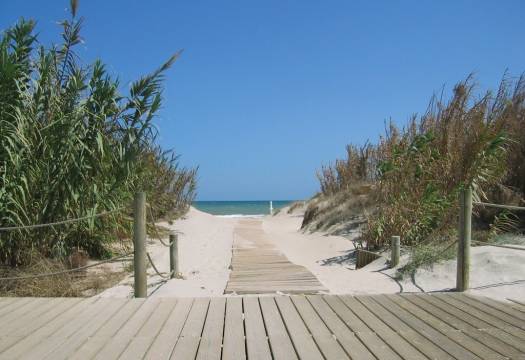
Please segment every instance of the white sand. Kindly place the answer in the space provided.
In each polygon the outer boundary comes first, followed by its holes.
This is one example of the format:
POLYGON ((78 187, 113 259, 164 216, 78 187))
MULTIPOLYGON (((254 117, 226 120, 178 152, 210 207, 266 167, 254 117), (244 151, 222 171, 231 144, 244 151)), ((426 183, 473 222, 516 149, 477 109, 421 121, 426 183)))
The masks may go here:
MULTIPOLYGON (((287 214, 286 209, 275 216, 263 217, 263 229, 290 261, 308 268, 332 294, 367 294, 450 290, 455 286, 456 267, 455 260, 436 265, 431 269, 419 269, 415 277, 415 285, 410 278, 397 283, 393 278, 396 269, 388 269, 386 259, 379 259, 362 269, 355 270, 354 247, 351 241, 339 236, 327 236, 321 233, 305 234, 300 231, 302 213, 287 214)), ((159 225, 183 232, 179 237, 180 270, 185 278, 171 280, 164 282, 149 268, 148 293, 154 296, 167 297, 222 296, 229 276, 229 269, 234 230, 240 219, 212 216, 192 208, 185 218, 178 221, 171 226, 165 223, 159 225)), ((525 300, 525 251, 512 250, 493 247, 474 247, 472 251, 471 293, 503 300, 508 298, 525 300)), ((167 272, 169 268, 169 250, 154 240, 149 240, 148 249, 160 271, 167 272)), ((103 292, 100 296, 123 297, 132 295, 133 278, 130 276, 118 285, 103 292)), ((407 259, 403 255, 401 265, 407 259)))
MULTIPOLYGON (((179 269, 185 279, 175 279, 164 282, 150 267, 148 271, 148 294, 161 297, 173 296, 178 297, 191 297, 214 296, 222 295, 230 272, 229 267, 231 259, 231 247, 233 239, 233 230, 238 219, 217 217, 191 208, 185 218, 177 221, 172 225, 165 223, 157 224, 170 229, 180 231, 179 238, 179 254, 180 264, 179 269)), ((161 272, 169 272, 169 249, 165 247, 157 240, 149 239, 147 246, 147 250, 152 257, 154 262, 161 272)), ((133 277, 129 276, 118 285, 103 292, 98 296, 109 297, 127 297, 132 295, 133 289, 133 277)))

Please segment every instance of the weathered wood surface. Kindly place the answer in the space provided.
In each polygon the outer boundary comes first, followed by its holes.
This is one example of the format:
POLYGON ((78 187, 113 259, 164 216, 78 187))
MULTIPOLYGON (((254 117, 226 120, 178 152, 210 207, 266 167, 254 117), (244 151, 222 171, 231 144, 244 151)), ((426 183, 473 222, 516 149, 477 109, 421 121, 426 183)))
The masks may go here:
POLYGON ((115 299, 103 298, 69 299, 0 298, 0 359, 266 359, 525 359, 525 311, 520 300, 509 304, 463 294, 448 294, 349 296, 324 295, 256 296, 211 298, 115 299))
POLYGON ((232 249, 231 274, 225 290, 225 294, 253 294, 274 293, 278 292, 290 294, 314 294, 327 290, 309 270, 302 266, 294 264, 276 248, 274 242, 267 235, 262 228, 262 222, 257 219, 245 219, 240 221, 234 232, 234 241, 232 249))

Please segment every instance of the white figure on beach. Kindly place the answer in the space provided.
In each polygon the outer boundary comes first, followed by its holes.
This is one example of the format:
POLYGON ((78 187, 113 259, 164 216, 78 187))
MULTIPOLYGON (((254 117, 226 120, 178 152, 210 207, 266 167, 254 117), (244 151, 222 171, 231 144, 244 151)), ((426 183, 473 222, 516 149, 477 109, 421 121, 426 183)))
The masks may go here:
POLYGON ((269 211, 270 215, 273 215, 273 203, 274 202, 270 201, 270 213, 269 211))

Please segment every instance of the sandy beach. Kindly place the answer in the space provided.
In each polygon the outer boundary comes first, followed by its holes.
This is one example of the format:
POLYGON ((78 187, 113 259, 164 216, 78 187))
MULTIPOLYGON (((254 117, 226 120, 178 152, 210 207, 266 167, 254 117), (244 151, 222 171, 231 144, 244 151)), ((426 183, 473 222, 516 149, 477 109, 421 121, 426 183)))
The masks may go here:
MULTIPOLYGON (((354 246, 351 240, 341 236, 329 236, 322 233, 304 233, 300 230, 303 214, 301 210, 288 214, 286 208, 274 216, 267 216, 260 218, 265 236, 273 241, 276 247, 293 263, 304 267, 314 274, 330 294, 362 294, 428 292, 452 290, 455 286, 456 268, 455 259, 434 265, 431 269, 419 269, 414 279, 394 280, 395 269, 388 269, 387 259, 379 259, 359 270, 355 270, 354 246)), ((148 269, 148 292, 150 296, 165 297, 186 297, 223 296, 230 272, 232 248, 236 229, 243 218, 214 216, 192 208, 186 216, 170 225, 164 222, 157 225, 180 232, 179 239, 180 270, 184 278, 163 281, 152 268, 148 269)), ((471 293, 501 300, 525 298, 525 251, 482 246, 472 248, 471 293)), ((148 251, 161 272, 167 272, 169 268, 168 250, 155 239, 148 239, 148 251)), ((133 277, 129 276, 118 285, 104 291, 99 297, 128 297, 132 295, 133 277)), ((401 265, 408 259, 402 256, 401 265)))

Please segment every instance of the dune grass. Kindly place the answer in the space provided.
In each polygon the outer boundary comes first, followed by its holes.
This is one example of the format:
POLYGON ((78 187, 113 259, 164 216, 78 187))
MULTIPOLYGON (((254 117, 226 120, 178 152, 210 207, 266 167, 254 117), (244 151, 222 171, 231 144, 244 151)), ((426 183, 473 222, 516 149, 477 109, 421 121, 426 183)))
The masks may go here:
POLYGON ((109 73, 102 61, 98 60, 91 64, 84 64, 74 50, 82 43, 81 32, 83 19, 77 16, 77 0, 71 2, 71 17, 61 22, 62 44, 46 47, 38 42, 34 21, 22 19, 0 37, 0 227, 17 226, 46 223, 124 208, 124 211, 107 216, 66 225, 35 230, 23 230, 0 233, 0 263, 15 266, 29 265, 35 251, 44 257, 65 258, 74 250, 83 249, 92 256, 101 257, 110 255, 110 244, 118 239, 129 237, 130 229, 131 202, 135 191, 146 191, 155 216, 176 216, 185 211, 195 196, 196 169, 182 168, 174 152, 161 150, 156 142, 156 131, 153 122, 162 104, 162 86, 165 72, 174 64, 181 52, 176 53, 156 70, 132 83, 127 93, 122 93, 119 81, 109 73))
MULTIPOLYGON (((525 184, 525 76, 513 79, 506 75, 497 91, 479 95, 475 93, 476 85, 472 76, 457 84, 450 99, 445 101, 441 95, 432 97, 427 112, 420 116, 414 115, 404 128, 398 128, 392 121, 387 125, 385 133, 376 143, 367 143, 363 146, 347 145, 347 158, 336 160, 334 164, 322 167, 318 174, 321 193, 310 201, 309 209, 318 213, 307 221, 313 223, 326 222, 328 218, 335 222, 343 223, 349 220, 352 212, 361 212, 367 221, 363 231, 363 241, 371 248, 387 247, 392 235, 401 235, 402 244, 420 250, 414 257, 424 259, 416 263, 425 263, 430 254, 450 241, 450 231, 457 225, 458 193, 462 187, 473 186, 475 198, 502 203, 524 204, 525 184), (352 190, 364 182, 374 189, 368 194, 366 212, 351 204, 359 197, 352 194, 352 190), (325 202, 323 209, 319 209, 319 202, 325 202), (343 211, 344 205, 353 210, 343 211), (327 218, 322 214, 335 213, 327 218)), ((487 212, 482 209, 476 211, 478 225, 493 229, 512 222, 517 230, 523 229, 524 219, 517 216, 502 219, 498 212, 487 212)))

